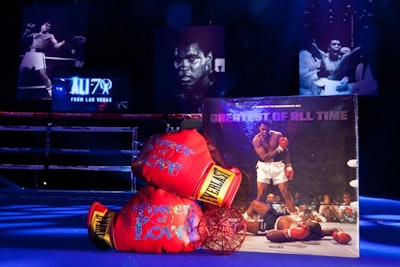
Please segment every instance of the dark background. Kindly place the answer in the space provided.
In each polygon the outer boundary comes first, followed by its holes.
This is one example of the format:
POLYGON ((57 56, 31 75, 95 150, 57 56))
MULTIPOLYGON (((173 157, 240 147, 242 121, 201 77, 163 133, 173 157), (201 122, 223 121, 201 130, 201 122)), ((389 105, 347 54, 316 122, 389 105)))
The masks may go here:
MULTIPOLYGON (((226 36, 226 74, 230 97, 276 96, 298 95, 298 45, 300 29, 299 14, 299 4, 303 1, 279 0, 207 0, 178 1, 168 0, 139 0, 133 1, 111 0, 94 0, 44 1, 13 0, 2 3, 0 22, 2 37, 1 46, 2 58, 0 110, 25 111, 50 111, 50 102, 16 101, 17 72, 19 63, 19 42, 21 34, 21 19, 22 9, 25 4, 49 4, 62 3, 81 4, 88 7, 89 15, 87 38, 87 66, 107 66, 128 67, 132 74, 132 113, 152 113, 153 85, 153 34, 156 27, 187 25, 224 25, 226 36)), ((399 143, 396 133, 399 96, 398 76, 400 57, 400 39, 399 20, 400 2, 395 0, 376 1, 376 17, 379 96, 359 96, 359 123, 360 195, 393 198, 400 198, 396 184, 399 177, 396 166, 400 162, 397 150, 399 143)))

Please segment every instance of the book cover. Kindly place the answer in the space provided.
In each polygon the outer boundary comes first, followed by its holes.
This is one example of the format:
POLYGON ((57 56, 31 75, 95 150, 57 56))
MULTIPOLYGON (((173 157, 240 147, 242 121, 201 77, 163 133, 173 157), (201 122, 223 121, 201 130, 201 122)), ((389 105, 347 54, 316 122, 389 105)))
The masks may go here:
POLYGON ((255 252, 317 255, 345 257, 359 257, 358 160, 357 99, 354 94, 344 96, 298 96, 243 98, 209 98, 204 100, 203 127, 204 134, 216 147, 220 154, 223 164, 240 168, 243 176, 241 185, 232 205, 241 210, 248 223, 246 238, 240 250, 255 252), (297 220, 297 223, 290 223, 291 218, 297 220))

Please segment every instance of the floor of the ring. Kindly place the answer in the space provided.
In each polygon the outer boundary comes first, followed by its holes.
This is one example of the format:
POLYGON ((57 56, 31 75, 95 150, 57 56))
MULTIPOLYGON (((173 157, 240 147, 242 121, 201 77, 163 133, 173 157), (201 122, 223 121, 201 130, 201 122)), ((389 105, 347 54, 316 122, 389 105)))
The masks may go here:
MULTIPOLYGON (((0 266, 49 266, 53 267, 64 266, 171 266, 247 266, 335 266, 400 266, 400 201, 360 196, 360 225, 343 224, 339 226, 353 236, 352 242, 346 245, 339 245, 329 237, 313 242, 271 243, 263 236, 247 236, 240 251, 225 256, 215 255, 202 249, 189 253, 167 254, 151 254, 100 250, 91 243, 87 237, 86 222, 87 211, 92 201, 96 200, 113 209, 118 209, 132 196, 132 192, 86 192, 25 190, 4 189, 0 191, 0 266), (356 234, 359 226, 360 237, 356 234)), ((327 224, 323 226, 334 226, 327 224)))

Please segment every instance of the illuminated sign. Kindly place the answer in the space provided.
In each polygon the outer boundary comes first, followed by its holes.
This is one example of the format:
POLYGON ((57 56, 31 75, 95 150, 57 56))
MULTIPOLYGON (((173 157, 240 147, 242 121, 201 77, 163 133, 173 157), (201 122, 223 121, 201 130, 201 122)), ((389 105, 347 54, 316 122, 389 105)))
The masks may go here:
POLYGON ((126 112, 129 110, 130 92, 130 70, 109 68, 100 69, 84 68, 76 69, 66 68, 53 69, 52 112, 104 112, 102 113, 126 112))
POLYGON ((89 95, 89 94, 93 95, 95 94, 108 95, 110 94, 109 90, 112 89, 112 82, 110 79, 106 78, 85 78, 73 77, 72 80, 72 84, 70 94, 73 95, 89 95))
POLYGON ((111 91, 113 87, 113 83, 111 79, 107 78, 90 78, 72 77, 67 79, 61 79, 62 83, 57 86, 56 90, 61 91, 66 91, 70 88, 69 92, 70 102, 73 103, 112 103, 111 91))

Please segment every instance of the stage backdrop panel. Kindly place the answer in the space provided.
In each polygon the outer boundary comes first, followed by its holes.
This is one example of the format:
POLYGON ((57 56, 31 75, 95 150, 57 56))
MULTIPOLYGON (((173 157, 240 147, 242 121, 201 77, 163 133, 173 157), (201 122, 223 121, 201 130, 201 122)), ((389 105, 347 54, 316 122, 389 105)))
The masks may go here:
POLYGON ((226 93, 224 81, 225 77, 225 31, 224 26, 214 25, 209 25, 205 26, 194 26, 179 28, 167 27, 169 28, 157 28, 154 32, 154 98, 154 113, 202 113, 202 99, 209 97, 224 97, 226 93))
POLYGON ((299 69, 300 95, 346 95, 350 94, 365 95, 376 95, 378 91, 377 70, 377 38, 375 16, 375 1, 357 1, 353 0, 341 1, 319 0, 306 0, 301 2, 300 15, 302 28, 300 38, 301 42, 299 54, 299 69))
MULTIPOLYGON (((319 212, 326 194, 330 197, 329 203, 338 209, 351 208, 355 211, 355 216, 347 220, 337 218, 336 214, 323 213, 328 222, 321 222, 322 227, 334 227, 347 229, 352 235, 352 241, 346 245, 335 244, 331 237, 325 237, 312 245, 306 242, 295 242, 302 244, 285 243, 274 245, 263 236, 259 237, 247 236, 243 249, 253 251, 281 253, 309 254, 352 257, 359 257, 359 248, 358 201, 359 197, 358 186, 358 143, 357 120, 357 97, 353 95, 346 96, 299 96, 277 97, 239 98, 210 98, 204 100, 203 126, 204 133, 216 146, 222 157, 223 164, 239 167, 243 175, 243 180, 233 203, 234 207, 240 208, 244 211, 257 194, 256 175, 256 164, 260 160, 253 147, 252 141, 255 135, 259 133, 258 124, 268 120, 272 121, 272 130, 278 131, 288 138, 291 163, 295 173, 293 180, 289 180, 289 188, 295 199, 296 208, 300 209, 306 207, 306 212, 314 211, 319 212), (349 192, 351 199, 351 204, 344 204, 343 195, 349 192), (254 246, 245 243, 259 242, 254 246)), ((281 197, 280 206, 285 208, 285 201, 276 185, 270 183, 267 191, 281 197)))
POLYGON ((85 65, 86 53, 86 38, 88 14, 88 6, 79 4, 35 4, 24 6, 22 15, 21 28, 20 55, 21 58, 18 77, 17 100, 51 100, 51 91, 46 89, 50 89, 52 85, 44 82, 39 73, 43 68, 43 63, 50 83, 51 82, 53 70, 62 67, 80 68, 85 65), (48 24, 50 28, 45 29, 44 24, 48 24), (62 44, 54 46, 53 43, 62 44))

